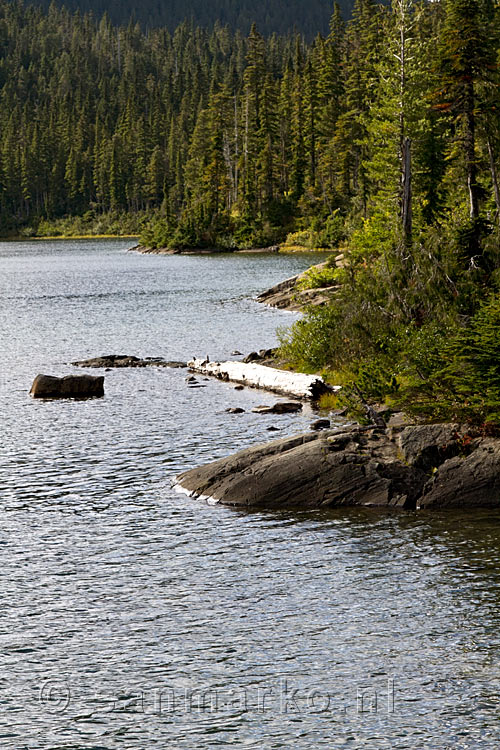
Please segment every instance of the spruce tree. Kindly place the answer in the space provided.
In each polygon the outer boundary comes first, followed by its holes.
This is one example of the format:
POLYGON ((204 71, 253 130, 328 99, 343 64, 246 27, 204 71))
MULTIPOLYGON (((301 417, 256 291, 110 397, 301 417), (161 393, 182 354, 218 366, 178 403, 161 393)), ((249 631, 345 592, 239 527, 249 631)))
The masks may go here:
MULTIPOLYGON (((466 176, 470 219, 475 224, 479 218, 481 191, 479 183, 479 172, 477 148, 477 119, 483 115, 489 88, 492 82, 492 73, 495 68, 495 52, 492 30, 492 7, 489 0, 445 0, 445 19, 442 27, 439 52, 439 62, 440 84, 437 94, 437 106, 441 111, 449 113, 456 129, 456 136, 461 148, 466 176)), ((475 243, 478 250, 476 235, 475 243)))

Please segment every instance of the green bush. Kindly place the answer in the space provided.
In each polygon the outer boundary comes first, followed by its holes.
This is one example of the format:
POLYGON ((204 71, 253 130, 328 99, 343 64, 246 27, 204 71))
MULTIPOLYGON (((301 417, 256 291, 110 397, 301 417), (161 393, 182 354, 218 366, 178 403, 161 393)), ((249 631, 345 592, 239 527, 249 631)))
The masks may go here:
POLYGON ((393 222, 389 216, 379 212, 368 219, 364 220, 362 227, 354 231, 349 241, 349 249, 351 260, 369 261, 392 253, 395 241, 395 235, 393 227, 393 222))
POLYGON ((292 246, 303 247, 310 250, 313 250, 319 247, 320 238, 318 233, 310 229, 307 229, 294 232, 287 235, 285 242, 286 246, 292 246))
POLYGON ((341 282, 343 275, 343 269, 333 268, 328 265, 324 267, 313 266, 304 273, 297 284, 297 288, 302 290, 327 287, 332 286, 341 282))
POLYGON ((339 244, 345 237, 345 233, 344 220, 337 212, 328 216, 324 222, 317 219, 312 221, 311 225, 307 228, 287 234, 285 244, 289 246, 294 246, 303 247, 310 250, 316 250, 320 248, 331 249, 337 248, 339 244))
POLYGON ((383 309, 383 289, 378 285, 372 283, 371 272, 367 269, 363 274, 359 274, 354 285, 350 283, 344 283, 334 301, 330 304, 323 307, 309 307, 302 318, 289 329, 279 333, 280 343, 283 355, 307 368, 320 369, 324 367, 336 370, 347 369, 352 363, 376 356, 386 348, 386 341, 390 339, 393 328, 391 319, 383 309))
POLYGON ((462 420, 477 424, 490 423, 500 426, 500 296, 494 292, 479 309, 467 326, 442 334, 440 340, 442 351, 431 359, 431 366, 427 381, 420 385, 413 383, 403 395, 407 410, 430 419, 462 420))
POLYGON ((330 249, 337 248, 340 243, 345 239, 345 227, 344 220, 338 212, 330 215, 326 220, 324 228, 319 235, 319 246, 330 249))

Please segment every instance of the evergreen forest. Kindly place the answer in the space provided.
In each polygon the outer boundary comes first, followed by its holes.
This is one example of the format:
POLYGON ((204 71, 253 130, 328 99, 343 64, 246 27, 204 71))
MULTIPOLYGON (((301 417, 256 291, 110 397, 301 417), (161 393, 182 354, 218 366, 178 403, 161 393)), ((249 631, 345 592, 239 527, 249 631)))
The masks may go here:
POLYGON ((247 34, 216 22, 210 29, 186 20, 174 29, 143 29, 137 21, 116 27, 110 20, 49 5, 48 10, 0 0, 0 219, 2 233, 42 234, 64 220, 140 233, 149 247, 233 249, 281 243, 339 251, 345 259, 310 274, 310 284, 336 290, 331 304, 309 309, 301 320, 281 334, 283 355, 294 365, 319 372, 344 385, 340 400, 353 411, 373 400, 402 408, 425 419, 464 419, 488 430, 500 423, 500 193, 498 172, 500 148, 499 46, 500 8, 491 0, 395 0, 389 5, 357 0, 347 23, 335 4, 327 31, 310 39, 301 32, 265 35, 254 23, 247 34))

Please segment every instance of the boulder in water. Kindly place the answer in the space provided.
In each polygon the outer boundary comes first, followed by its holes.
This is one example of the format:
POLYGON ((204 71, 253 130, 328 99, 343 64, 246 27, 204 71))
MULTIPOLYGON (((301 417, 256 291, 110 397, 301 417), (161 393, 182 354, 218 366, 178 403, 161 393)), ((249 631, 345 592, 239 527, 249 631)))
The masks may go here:
POLYGON ((331 423, 329 419, 318 419, 310 425, 311 430, 320 431, 318 430, 328 429, 331 427, 331 423))
POLYGON ((295 402, 277 402, 273 405, 266 405, 258 406, 252 409, 252 412, 260 414, 278 414, 295 413, 301 411, 303 407, 301 403, 295 402))
POLYGON ((99 398, 104 396, 104 376, 95 377, 88 375, 70 375, 63 377, 58 377, 40 374, 35 378, 29 394, 34 398, 59 399, 76 399, 99 398))

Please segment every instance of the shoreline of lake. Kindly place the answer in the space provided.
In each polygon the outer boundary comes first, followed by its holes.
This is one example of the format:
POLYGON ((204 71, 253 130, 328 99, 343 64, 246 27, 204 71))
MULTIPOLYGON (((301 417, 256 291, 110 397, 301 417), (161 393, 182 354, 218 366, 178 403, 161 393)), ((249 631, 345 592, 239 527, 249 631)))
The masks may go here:
MULTIPOLYGON (((373 424, 367 427, 356 424, 318 434, 310 433, 251 447, 209 464, 194 468, 177 477, 178 486, 192 496, 235 507, 251 509, 298 509, 303 510, 358 506, 410 510, 453 508, 498 508, 500 504, 500 439, 492 437, 471 426, 456 424, 417 424, 400 415, 400 424, 388 427, 378 413, 371 408, 373 424)), ((299 311, 306 303, 299 287, 304 272, 258 294, 257 301, 279 309, 299 311)), ((329 301, 328 290, 306 290, 308 304, 325 304, 329 301)))

